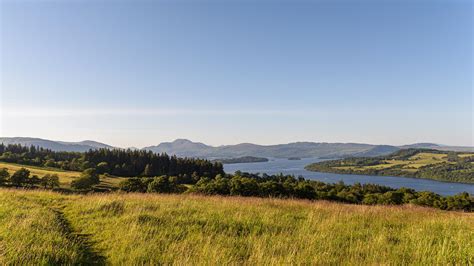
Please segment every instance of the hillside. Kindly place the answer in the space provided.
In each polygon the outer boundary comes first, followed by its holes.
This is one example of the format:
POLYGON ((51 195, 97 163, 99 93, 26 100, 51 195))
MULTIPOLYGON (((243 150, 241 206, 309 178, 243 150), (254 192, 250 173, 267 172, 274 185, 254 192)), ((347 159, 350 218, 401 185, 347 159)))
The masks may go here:
POLYGON ((150 146, 143 149, 159 153, 165 152, 169 154, 174 154, 178 156, 185 157, 220 158, 233 158, 247 156, 253 156, 273 158, 288 158, 292 157, 307 158, 324 158, 361 157, 372 157, 386 155, 407 147, 412 146, 423 148, 429 148, 439 150, 445 150, 470 152, 474 152, 474 147, 464 147, 446 146, 429 143, 421 143, 404 146, 378 145, 354 143, 329 143, 301 142, 273 145, 260 145, 249 143, 244 143, 233 145, 225 145, 216 147, 183 139, 179 139, 172 142, 168 142, 162 143, 156 146, 150 146))
POLYGON ((437 265, 456 264, 472 264, 474 260, 472 249, 474 245, 474 214, 441 211, 433 209, 409 206, 398 207, 349 205, 325 202, 231 197, 149 194, 119 194, 65 195, 49 192, 0 189, 0 264, 89 264, 93 262, 100 264, 124 265, 141 264, 247 264, 251 265, 286 264, 350 264, 354 265, 397 264, 437 265))
POLYGON ((311 171, 350 174, 357 174, 410 177, 430 179, 453 182, 457 182, 474 183, 474 153, 453 152, 425 149, 407 149, 398 151, 388 156, 365 158, 361 157, 327 161, 310 164, 304 168, 311 171))
MULTIPOLYGON (((31 176, 35 175, 41 178, 45 175, 58 175, 60 184, 60 190, 70 189, 71 183, 75 179, 80 176, 81 172, 75 171, 67 171, 56 168, 41 167, 25 165, 17 164, 12 163, 0 162, 0 169, 6 168, 10 175, 22 168, 24 168, 30 171, 31 176)), ((117 177, 109 175, 100 175, 100 183, 95 187, 100 190, 114 190, 118 188, 118 184, 126 178, 117 177)))

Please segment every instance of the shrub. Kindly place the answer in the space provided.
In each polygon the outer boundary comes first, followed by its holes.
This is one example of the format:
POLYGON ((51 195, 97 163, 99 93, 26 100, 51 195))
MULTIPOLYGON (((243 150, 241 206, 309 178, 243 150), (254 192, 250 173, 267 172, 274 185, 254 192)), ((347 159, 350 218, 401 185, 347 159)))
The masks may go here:
POLYGON ((18 170, 11 176, 10 180, 13 185, 17 186, 21 186, 27 183, 28 183, 28 179, 30 174, 30 171, 25 168, 22 168, 18 170))
POLYGON ((0 169, 0 185, 1 185, 7 182, 10 176, 10 175, 7 168, 4 168, 0 169))
POLYGON ((169 193, 175 192, 176 185, 175 183, 171 183, 168 177, 166 176, 159 176, 152 179, 154 180, 150 182, 147 187, 147 192, 169 193))
POLYGON ((57 174, 47 174, 41 179, 40 184, 45 188, 51 188, 59 187, 60 183, 59 182, 59 178, 57 174))
POLYGON ((99 174, 98 174, 96 169, 94 168, 89 168, 85 170, 81 173, 81 178, 86 178, 91 180, 89 181, 93 183, 91 184, 96 184, 100 183, 99 174))
POLYGON ((92 187, 95 183, 91 178, 85 177, 79 177, 77 178, 71 182, 71 187, 74 189, 83 190, 92 188, 92 187))
POLYGON ((146 192, 147 188, 147 186, 146 186, 141 178, 127 178, 129 179, 120 182, 119 185, 120 190, 128 192, 139 192, 143 193, 146 192))
POLYGON ((95 168, 88 168, 82 172, 80 177, 71 182, 71 186, 72 188, 81 190, 88 189, 92 188, 92 186, 100 183, 99 175, 98 174, 95 168))

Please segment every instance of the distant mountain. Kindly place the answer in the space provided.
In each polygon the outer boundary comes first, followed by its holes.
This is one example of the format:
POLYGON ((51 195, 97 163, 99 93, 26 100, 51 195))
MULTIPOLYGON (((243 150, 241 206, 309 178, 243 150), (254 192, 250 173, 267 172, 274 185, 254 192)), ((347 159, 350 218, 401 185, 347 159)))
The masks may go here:
POLYGON ((421 148, 431 148, 435 149, 443 146, 437 144, 431 143, 416 143, 414 144, 399 146, 399 148, 405 149, 412 148, 416 149, 421 148))
POLYGON ((71 142, 55 141, 37 138, 19 137, 8 138, 4 137, 0 137, 0 142, 6 145, 11 144, 20 144, 24 146, 37 146, 53 150, 54 151, 61 151, 82 152, 87 151, 91 149, 108 148, 113 148, 112 146, 102 143, 94 141, 88 140, 83 141, 79 142, 71 142))
POLYGON ((214 159, 217 158, 237 158, 247 156, 269 157, 280 158, 289 158, 293 157, 308 158, 312 157, 327 158, 360 157, 372 157, 390 154, 398 150, 408 148, 422 148, 459 151, 474 152, 474 147, 462 147, 446 146, 430 143, 419 143, 402 146, 378 145, 351 143, 326 143, 304 142, 298 142, 286 144, 270 145, 260 145, 248 143, 244 143, 233 145, 227 145, 215 147, 200 143, 184 139, 178 139, 174 141, 162 143, 156 146, 152 146, 143 148, 158 153, 164 152, 182 157, 197 157, 214 159))
MULTIPOLYGON (((431 143, 418 143, 400 146, 380 145, 353 143, 327 143, 305 142, 297 142, 285 144, 271 145, 260 145, 249 143, 244 143, 233 145, 226 145, 214 147, 199 142, 195 142, 185 139, 177 139, 172 142, 164 142, 158 145, 142 148, 157 153, 165 153, 182 157, 195 157, 212 159, 227 158, 236 158, 248 156, 272 158, 289 158, 293 157, 304 158, 332 158, 355 157, 371 157, 390 154, 400 149, 415 148, 425 148, 449 151, 474 152, 474 147, 469 147, 447 146, 431 143)), ((107 148, 115 148, 106 144, 90 140, 78 142, 71 142, 55 141, 37 138, 19 137, 10 138, 0 137, 0 143, 9 144, 20 144, 24 146, 38 146, 50 149, 56 151, 66 151, 83 152, 90 149, 107 148)))
POLYGON ((194 142, 184 139, 177 139, 172 142, 163 142, 156 146, 152 146, 143 148, 145 150, 150 150, 157 153, 164 153, 176 155, 180 157, 208 157, 212 152, 213 147, 206 145, 202 143, 194 142))
POLYGON ((76 142, 59 142, 68 145, 72 145, 70 144, 77 145, 83 145, 92 147, 97 148, 112 148, 114 147, 107 144, 102 143, 90 140, 84 140, 86 141, 76 142))
POLYGON ((414 144, 399 146, 399 148, 404 149, 412 148, 419 149, 417 148, 432 149, 444 151, 468 152, 474 152, 474 147, 462 146, 452 146, 442 145, 431 143, 416 143, 414 144))
POLYGON ((352 154, 351 157, 375 157, 381 155, 385 155, 390 154, 399 150, 401 149, 398 147, 387 145, 376 145, 376 146, 366 151, 358 153, 352 154))
POLYGON ((399 149, 393 146, 388 146, 352 143, 325 143, 303 142, 298 142, 286 144, 272 145, 260 145, 248 143, 244 143, 235 145, 227 145, 215 147, 182 139, 178 139, 173 142, 162 143, 156 146, 152 146, 143 148, 158 153, 164 152, 183 157, 222 158, 235 158, 247 156, 272 157, 279 158, 302 157, 302 158, 317 157, 337 158, 351 156, 355 154, 370 154, 370 156, 375 156, 388 154, 399 149))

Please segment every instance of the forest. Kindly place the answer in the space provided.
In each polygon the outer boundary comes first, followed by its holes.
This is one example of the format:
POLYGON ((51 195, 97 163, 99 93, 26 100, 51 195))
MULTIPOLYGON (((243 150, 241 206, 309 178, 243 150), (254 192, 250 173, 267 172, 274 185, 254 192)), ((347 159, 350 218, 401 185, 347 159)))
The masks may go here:
POLYGON ((267 158, 261 157, 247 156, 243 156, 245 157, 229 158, 219 159, 213 160, 220 162, 224 164, 228 164, 245 163, 265 162, 267 162, 270 160, 267 158))
POLYGON ((209 195, 244 196, 257 197, 286 198, 292 198, 314 200, 326 200, 355 204, 376 205, 374 204, 391 205, 412 204, 437 208, 444 210, 461 210, 470 212, 474 211, 474 198, 465 192, 457 195, 444 197, 438 194, 426 191, 418 192, 412 189, 406 188, 395 189, 373 184, 361 184, 347 185, 342 182, 332 184, 311 180, 307 180, 302 177, 295 177, 291 175, 272 175, 243 173, 238 171, 234 174, 218 175, 214 178, 202 177, 192 186, 185 186, 179 178, 175 177, 162 176, 151 178, 131 178, 120 183, 120 190, 128 192, 155 193, 195 193, 209 195))
POLYGON ((179 158, 175 156, 170 156, 166 154, 157 154, 150 151, 146 151, 125 149, 104 149, 90 150, 84 153, 72 152, 58 152, 34 146, 26 147, 19 145, 6 145, 0 144, 0 161, 27 165, 57 168, 65 170, 83 171, 94 167, 99 174, 107 173, 116 176, 124 177, 143 176, 174 175, 184 175, 213 176, 224 173, 222 163, 218 162, 212 162, 208 160, 191 158, 179 158))

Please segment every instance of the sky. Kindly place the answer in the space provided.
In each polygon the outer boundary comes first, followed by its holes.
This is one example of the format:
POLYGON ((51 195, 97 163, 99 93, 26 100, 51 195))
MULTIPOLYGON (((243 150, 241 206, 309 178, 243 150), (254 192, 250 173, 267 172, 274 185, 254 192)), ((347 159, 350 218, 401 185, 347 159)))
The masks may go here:
POLYGON ((182 138, 214 145, 243 143, 273 144, 300 141, 331 142, 354 142, 397 145, 421 142, 474 146, 473 89, 473 1, 404 1, 342 1, 227 0, 219 1, 122 1, 102 0, 44 1, 0 0, 0 137, 25 136, 67 141, 94 140, 121 147, 142 147, 182 138))

